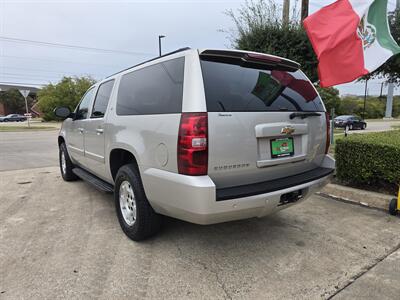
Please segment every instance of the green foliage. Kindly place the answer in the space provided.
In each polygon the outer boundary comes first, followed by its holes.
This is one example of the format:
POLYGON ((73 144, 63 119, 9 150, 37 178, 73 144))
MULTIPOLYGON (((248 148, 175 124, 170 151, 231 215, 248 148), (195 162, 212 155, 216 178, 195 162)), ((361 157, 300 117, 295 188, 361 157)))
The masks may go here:
MULTIPOLYGON (((10 113, 18 113, 22 114, 26 113, 25 101, 23 96, 21 94, 17 89, 10 89, 10 90, 2 92, 0 92, 0 102, 5 104, 5 105, 10 113)), ((33 103, 33 99, 29 97, 27 99, 28 103, 28 107, 31 107, 33 103)))
MULTIPOLYGON (((282 24, 281 18, 282 14, 281 8, 272 0, 251 0, 245 2, 237 12, 229 10, 225 13, 232 18, 236 26, 236 30, 232 32, 231 37, 232 45, 238 49, 269 53, 294 60, 301 64, 303 70, 313 83, 318 80, 317 68, 318 61, 313 50, 305 31, 298 20, 295 7, 292 14, 293 18, 289 24, 282 24)), ((380 76, 385 76, 390 81, 400 83, 400 55, 399 53, 374 72, 363 79, 380 76)), ((400 45, 400 10, 389 13, 389 25, 393 38, 400 45)))
POLYGON ((275 2, 271 0, 259 0, 257 1, 246 1, 244 5, 236 13, 231 10, 227 11, 227 15, 231 17, 236 25, 236 29, 231 37, 232 43, 235 48, 239 49, 273 54, 279 56, 293 60, 301 64, 302 69, 313 83, 318 80, 317 69, 317 59, 307 36, 303 28, 296 20, 292 20, 289 24, 283 25, 281 21, 281 11, 275 2))
POLYGON ((363 134, 353 134, 348 137, 337 140, 335 148, 335 156, 337 164, 337 178, 343 181, 354 184, 382 185, 388 185, 394 187, 400 183, 400 129, 386 132, 363 134))
MULTIPOLYGON (((360 117, 364 116, 363 115, 364 103, 364 98, 355 96, 348 96, 341 99, 339 106, 336 110, 336 115, 356 115, 360 117)), ((386 98, 372 97, 367 97, 365 115, 365 119, 376 119, 383 118, 385 114, 386 104, 386 98)), ((393 117, 400 117, 400 96, 395 96, 393 104, 393 117)))
POLYGON ((54 108, 61 106, 65 106, 70 108, 72 111, 76 107, 81 98, 91 85, 93 85, 95 81, 89 77, 74 78, 70 77, 64 77, 60 82, 54 85, 51 83, 38 92, 38 98, 39 102, 38 105, 40 109, 43 113, 43 119, 48 121, 57 119, 56 118, 53 112, 54 108))
POLYGON ((340 95, 339 97, 339 92, 340 91, 335 88, 325 88, 317 87, 317 89, 325 105, 327 111, 330 112, 333 107, 337 113, 338 112, 340 108, 341 102, 340 95))

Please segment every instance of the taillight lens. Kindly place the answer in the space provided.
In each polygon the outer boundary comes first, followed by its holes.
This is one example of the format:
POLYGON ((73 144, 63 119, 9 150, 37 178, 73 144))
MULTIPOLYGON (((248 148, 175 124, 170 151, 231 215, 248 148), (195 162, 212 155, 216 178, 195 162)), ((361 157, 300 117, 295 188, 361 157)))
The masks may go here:
POLYGON ((326 155, 329 151, 330 145, 330 136, 331 132, 330 127, 331 127, 330 120, 330 116, 328 112, 325 113, 326 119, 326 144, 325 153, 326 155))
POLYGON ((197 176, 202 175, 206 175, 208 170, 208 120, 207 113, 182 113, 179 130, 177 151, 178 155, 178 171, 180 174, 197 176))

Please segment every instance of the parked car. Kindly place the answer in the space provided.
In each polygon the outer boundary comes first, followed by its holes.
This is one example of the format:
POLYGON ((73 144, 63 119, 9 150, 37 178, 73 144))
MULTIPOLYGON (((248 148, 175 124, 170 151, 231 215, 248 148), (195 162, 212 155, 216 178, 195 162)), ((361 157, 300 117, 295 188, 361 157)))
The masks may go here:
POLYGON ((73 112, 64 107, 56 108, 55 115, 65 119, 58 137, 60 167, 63 180, 71 181, 81 177, 101 190, 114 193, 116 212, 123 231, 133 240, 140 240, 155 234, 160 228, 161 214, 199 224, 209 224, 254 217, 262 217, 288 207, 307 198, 327 183, 334 170, 335 162, 328 154, 330 138, 329 122, 323 102, 314 87, 295 62, 267 54, 228 50, 196 50, 185 48, 143 63, 113 75, 94 85, 89 89, 73 112))
POLYGON ((0 122, 20 122, 25 121, 28 119, 25 116, 17 114, 9 114, 9 115, 2 117, 0 117, 0 122))
POLYGON ((334 127, 339 128, 346 128, 350 130, 357 129, 362 129, 362 130, 366 129, 367 125, 367 123, 359 117, 351 115, 341 115, 343 116, 339 116, 334 119, 334 127))

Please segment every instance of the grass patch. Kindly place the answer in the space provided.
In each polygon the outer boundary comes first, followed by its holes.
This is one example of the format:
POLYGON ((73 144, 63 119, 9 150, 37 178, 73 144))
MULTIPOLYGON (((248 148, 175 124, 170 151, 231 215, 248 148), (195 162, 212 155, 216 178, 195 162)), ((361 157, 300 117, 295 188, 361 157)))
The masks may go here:
POLYGON ((25 126, 0 126, 0 132, 10 132, 29 131, 43 131, 54 130, 58 129, 56 127, 48 126, 29 126, 31 127, 25 126))
POLYGON ((344 134, 345 131, 344 128, 335 128, 334 130, 334 134, 340 134, 340 133, 344 134))

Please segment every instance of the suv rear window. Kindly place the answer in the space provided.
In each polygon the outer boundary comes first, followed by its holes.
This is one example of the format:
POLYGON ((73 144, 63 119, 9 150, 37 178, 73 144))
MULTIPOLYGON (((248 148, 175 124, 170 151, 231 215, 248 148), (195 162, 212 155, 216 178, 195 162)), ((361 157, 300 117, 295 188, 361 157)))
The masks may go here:
POLYGON ((153 65, 129 73, 122 76, 118 92, 116 113, 119 115, 132 115, 181 113, 183 90, 184 66, 184 57, 174 59, 153 65))
POLYGON ((201 60, 201 64, 205 90, 207 106, 207 110, 211 112, 224 112, 222 111, 237 112, 276 111, 324 111, 324 107, 320 98, 312 85, 301 71, 290 72, 281 70, 265 70, 240 66, 241 65, 205 60, 201 60))

